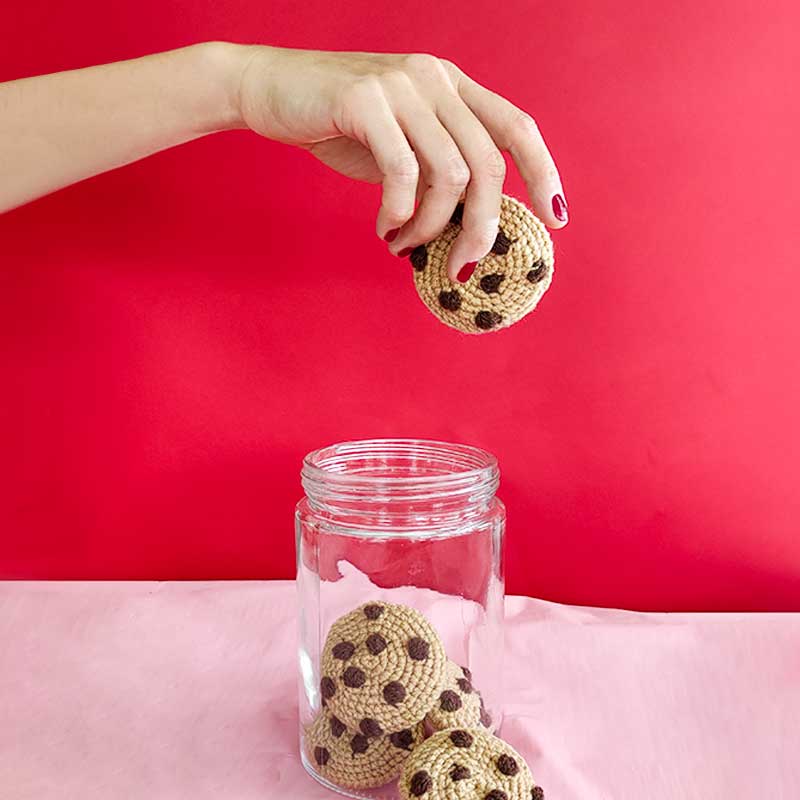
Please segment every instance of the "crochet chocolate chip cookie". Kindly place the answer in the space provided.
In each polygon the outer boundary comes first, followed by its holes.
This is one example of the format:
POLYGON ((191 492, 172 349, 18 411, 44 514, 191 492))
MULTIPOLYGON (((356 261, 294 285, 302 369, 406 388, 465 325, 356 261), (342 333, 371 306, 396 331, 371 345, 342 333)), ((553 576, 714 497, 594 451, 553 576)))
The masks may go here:
POLYGON ((422 720, 440 694, 447 659, 437 634, 422 614, 413 608, 385 603, 367 603, 334 622, 328 634, 322 655, 320 690, 323 704, 346 725, 370 738, 411 727, 422 720))
POLYGON ((321 710, 313 722, 305 731, 305 749, 307 758, 318 774, 340 786, 354 788, 368 788, 381 786, 396 778, 413 749, 422 741, 424 733, 422 724, 379 737, 369 737, 358 731, 351 730, 326 708, 321 710))
POLYGON ((474 728, 470 729, 452 729, 439 732, 417 747, 406 763, 399 782, 400 793, 404 800, 509 800, 544 800, 543 790, 535 784, 528 767, 520 755, 508 744, 484 730, 474 728))
POLYGON ((460 666, 452 661, 448 661, 445 670, 443 688, 425 719, 433 730, 438 731, 450 728, 465 728, 478 727, 484 723, 487 728, 490 723, 490 718, 484 708, 481 696, 471 683, 471 674, 469 670, 460 666))
POLYGON ((450 248, 460 231, 464 204, 459 204, 449 223, 437 238, 414 249, 409 257, 414 270, 414 280, 419 296, 440 321, 462 332, 477 334, 510 326, 533 310, 551 283, 554 263, 552 241, 545 227, 522 202, 503 194, 498 233, 491 252, 479 262, 472 276, 464 283, 453 283, 447 275, 446 264, 450 248))

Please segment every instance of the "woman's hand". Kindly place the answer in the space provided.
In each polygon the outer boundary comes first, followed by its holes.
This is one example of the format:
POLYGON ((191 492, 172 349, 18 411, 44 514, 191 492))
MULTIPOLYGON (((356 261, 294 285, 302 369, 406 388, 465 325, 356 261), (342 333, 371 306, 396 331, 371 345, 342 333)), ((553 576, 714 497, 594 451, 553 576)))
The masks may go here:
POLYGON ((460 199, 464 198, 463 228, 451 250, 449 272, 451 278, 468 275, 475 263, 489 253, 496 236, 506 164, 502 151, 509 152, 524 179, 534 212, 552 229, 567 223, 567 210, 559 174, 533 118, 507 100, 478 84, 451 62, 426 54, 384 54, 333 52, 252 47, 245 58, 238 95, 242 123, 267 138, 303 147, 329 166, 351 178, 384 185, 376 229, 395 255, 407 255, 410 249, 433 238, 443 230, 460 199))
POLYGON ((376 230, 398 256, 441 233, 461 197, 465 197, 463 228, 451 251, 449 269, 452 279, 489 253, 496 236, 506 164, 501 151, 509 151, 526 182, 534 212, 550 227, 561 227, 568 221, 563 191, 555 165, 532 118, 502 97, 482 87, 450 62, 429 55, 322 52, 212 42, 116 63, 1 83, 0 96, 4 124, 0 125, 0 213, 75 182, 213 132, 246 126, 266 137, 307 149, 323 162, 351 178, 384 184, 376 230))

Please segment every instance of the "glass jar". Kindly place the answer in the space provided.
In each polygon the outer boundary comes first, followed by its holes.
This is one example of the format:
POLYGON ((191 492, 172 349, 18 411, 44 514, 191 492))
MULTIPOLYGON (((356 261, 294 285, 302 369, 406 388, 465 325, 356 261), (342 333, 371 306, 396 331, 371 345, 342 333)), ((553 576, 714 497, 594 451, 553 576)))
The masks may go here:
POLYGON ((409 752, 427 734, 442 727, 486 727, 497 734, 502 722, 503 609, 504 601, 503 552, 505 509, 495 494, 500 477, 496 458, 479 448, 436 441, 391 439, 347 442, 316 450, 304 458, 301 480, 306 494, 296 507, 297 584, 299 604, 299 706, 301 755, 306 770, 323 785, 351 798, 397 798, 396 779, 409 752))

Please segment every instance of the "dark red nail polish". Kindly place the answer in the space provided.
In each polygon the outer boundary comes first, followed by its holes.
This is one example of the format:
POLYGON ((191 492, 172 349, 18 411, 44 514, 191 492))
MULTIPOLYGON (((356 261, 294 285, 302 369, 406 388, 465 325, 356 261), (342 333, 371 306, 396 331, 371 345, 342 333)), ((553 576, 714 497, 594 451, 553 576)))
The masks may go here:
POLYGON ((410 255, 414 248, 410 247, 408 247, 398 251, 397 256, 401 258, 406 257, 410 255))
POLYGON ((384 239, 386 242, 391 243, 396 237, 399 232, 400 228, 396 228, 390 230, 385 234, 384 239))
POLYGON ((555 194, 552 199, 552 206, 553 212, 557 219, 561 221, 566 221, 568 217, 566 202, 565 201, 561 194, 555 194))
POLYGON ((463 283, 467 281, 471 276, 475 270, 476 266, 478 262, 474 261, 470 262, 465 263, 459 272, 457 277, 459 282, 463 283))

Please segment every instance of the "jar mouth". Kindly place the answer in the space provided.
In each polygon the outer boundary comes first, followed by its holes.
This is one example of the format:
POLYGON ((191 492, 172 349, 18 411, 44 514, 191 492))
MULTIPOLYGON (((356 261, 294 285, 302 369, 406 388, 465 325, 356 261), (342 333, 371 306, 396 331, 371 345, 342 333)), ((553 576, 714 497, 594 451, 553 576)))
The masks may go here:
POLYGON ((372 439, 338 443, 312 451, 303 459, 302 482, 309 499, 324 496, 331 501, 341 497, 358 495, 362 501, 405 501, 480 495, 491 496, 496 490, 499 480, 498 460, 490 453, 474 446, 434 440, 410 439, 372 439))

